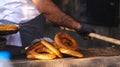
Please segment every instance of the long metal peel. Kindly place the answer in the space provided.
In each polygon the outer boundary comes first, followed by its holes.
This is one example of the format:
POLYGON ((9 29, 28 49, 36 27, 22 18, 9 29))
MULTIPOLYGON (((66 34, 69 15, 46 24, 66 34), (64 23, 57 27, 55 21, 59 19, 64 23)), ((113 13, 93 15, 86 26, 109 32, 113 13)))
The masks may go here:
POLYGON ((94 33, 91 33, 87 36, 91 36, 89 37, 95 38, 108 42, 118 45, 120 45, 120 40, 109 37, 98 34, 94 33))

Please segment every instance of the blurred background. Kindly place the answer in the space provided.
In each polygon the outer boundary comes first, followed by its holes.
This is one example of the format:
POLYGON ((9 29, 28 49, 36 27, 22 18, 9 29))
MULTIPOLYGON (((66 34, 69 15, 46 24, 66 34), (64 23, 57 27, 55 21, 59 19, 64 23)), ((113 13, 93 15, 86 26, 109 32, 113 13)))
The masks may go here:
POLYGON ((78 20, 82 22, 84 22, 90 24, 98 25, 107 26, 114 26, 118 25, 119 22, 118 21, 120 17, 118 16, 120 16, 119 11, 120 13, 119 2, 120 4, 119 0, 53 0, 60 8, 68 14, 72 16, 78 20))

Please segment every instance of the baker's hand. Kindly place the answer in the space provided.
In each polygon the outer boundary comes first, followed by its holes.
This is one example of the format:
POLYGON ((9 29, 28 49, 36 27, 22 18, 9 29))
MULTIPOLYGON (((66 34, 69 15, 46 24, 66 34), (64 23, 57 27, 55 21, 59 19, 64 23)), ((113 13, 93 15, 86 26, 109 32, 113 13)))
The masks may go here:
POLYGON ((95 33, 95 30, 91 27, 87 25, 83 24, 82 23, 80 29, 77 29, 76 32, 84 39, 91 39, 91 37, 89 37, 89 33, 95 33))

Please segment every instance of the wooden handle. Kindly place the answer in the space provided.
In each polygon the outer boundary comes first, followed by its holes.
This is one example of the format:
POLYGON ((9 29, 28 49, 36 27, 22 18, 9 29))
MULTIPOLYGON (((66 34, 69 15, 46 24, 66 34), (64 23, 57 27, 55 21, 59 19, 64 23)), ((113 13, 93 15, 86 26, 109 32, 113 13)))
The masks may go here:
POLYGON ((95 38, 105 41, 115 44, 120 45, 120 40, 119 40, 105 36, 94 33, 90 33, 89 36, 95 38))

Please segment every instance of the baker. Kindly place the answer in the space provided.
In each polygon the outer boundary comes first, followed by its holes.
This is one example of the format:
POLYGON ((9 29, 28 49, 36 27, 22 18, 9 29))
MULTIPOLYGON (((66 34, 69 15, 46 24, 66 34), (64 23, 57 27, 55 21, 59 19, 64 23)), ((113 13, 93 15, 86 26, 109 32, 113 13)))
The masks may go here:
MULTIPOLYGON (((75 29, 78 34, 82 36, 82 35, 84 36, 88 36, 89 33, 94 31, 90 28, 86 28, 86 26, 75 20, 73 18, 66 14, 62 11, 54 4, 52 0, 0 0, 0 13, 1 13, 0 17, 1 23, 3 23, 6 21, 9 23, 15 23, 20 25, 20 31, 14 34, 7 35, 5 36, 7 40, 7 45, 11 45, 16 47, 26 47, 26 46, 30 45, 30 44, 33 40, 37 38, 41 38, 45 36, 42 36, 43 30, 44 32, 44 28, 46 21, 46 19, 50 21, 51 22, 52 22, 57 25, 59 25, 70 28, 75 29), (3 22, 2 21, 3 19, 3 22)), ((16 48, 16 50, 15 50, 15 48, 13 49, 15 52, 18 49, 16 48)))

